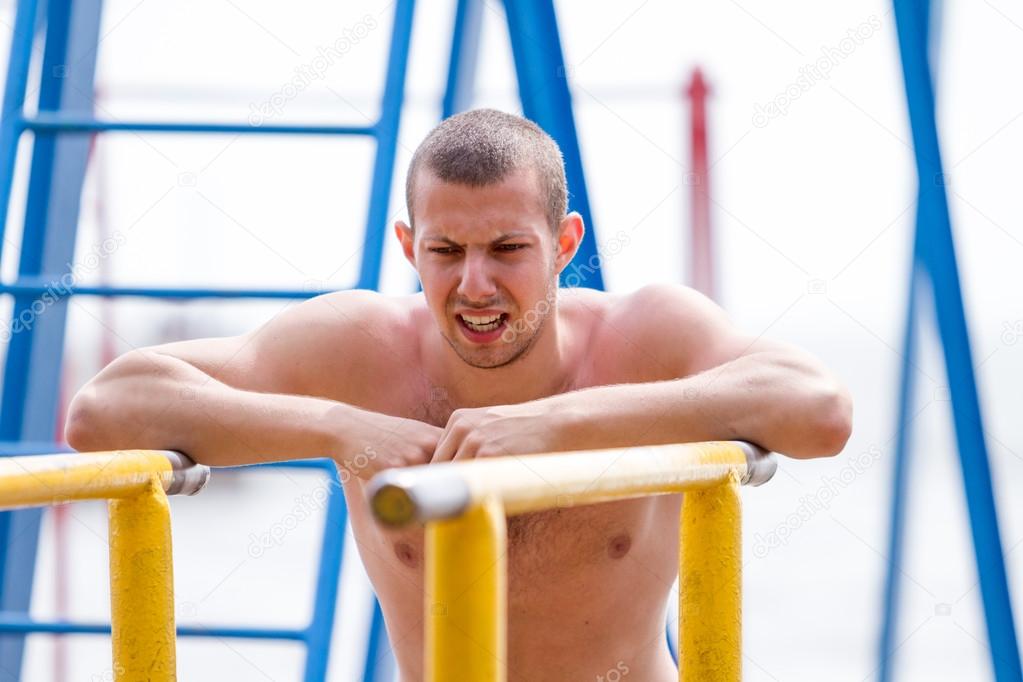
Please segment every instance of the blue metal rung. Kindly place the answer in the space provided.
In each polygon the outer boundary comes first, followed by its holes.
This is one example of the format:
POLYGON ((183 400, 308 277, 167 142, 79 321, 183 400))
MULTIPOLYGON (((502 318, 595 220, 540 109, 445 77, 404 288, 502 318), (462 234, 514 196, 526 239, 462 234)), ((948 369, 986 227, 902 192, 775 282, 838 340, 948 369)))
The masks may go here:
MULTIPOLYGON (((9 633, 31 633, 35 632, 62 635, 88 634, 97 635, 109 635, 111 631, 110 623, 82 623, 65 621, 33 619, 20 612, 0 612, 0 632, 9 633)), ((179 636, 198 637, 215 637, 249 639, 299 641, 304 642, 309 639, 309 631, 305 629, 291 629, 226 626, 206 627, 181 625, 175 629, 179 636)))
POLYGON ((260 125, 224 123, 156 122, 142 122, 108 121, 87 117, 53 113, 41 112, 35 116, 20 119, 21 128, 44 133, 152 132, 161 133, 240 134, 282 134, 378 136, 377 126, 342 126, 301 124, 266 124, 260 125))
POLYGON ((265 299, 304 299, 335 292, 339 289, 250 289, 166 287, 84 285, 64 287, 59 284, 59 280, 40 277, 22 277, 10 284, 0 284, 0 294, 32 295, 49 293, 57 298, 72 295, 82 295, 108 297, 134 297, 180 299, 235 299, 242 298, 265 299))

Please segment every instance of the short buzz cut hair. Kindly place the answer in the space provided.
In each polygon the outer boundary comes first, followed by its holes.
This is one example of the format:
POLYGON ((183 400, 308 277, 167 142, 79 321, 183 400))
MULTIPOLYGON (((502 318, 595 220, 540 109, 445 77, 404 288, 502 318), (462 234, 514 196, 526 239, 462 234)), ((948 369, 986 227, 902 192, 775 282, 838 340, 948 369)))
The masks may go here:
POLYGON ((444 120, 430 132, 414 153, 406 176, 406 201, 410 222, 414 230, 414 199, 418 172, 425 169, 444 182, 480 187, 499 182, 518 169, 531 169, 535 173, 543 207, 551 230, 556 232, 567 211, 567 185, 562 154, 555 141, 536 124, 522 117, 491 109, 475 109, 458 114, 444 120))

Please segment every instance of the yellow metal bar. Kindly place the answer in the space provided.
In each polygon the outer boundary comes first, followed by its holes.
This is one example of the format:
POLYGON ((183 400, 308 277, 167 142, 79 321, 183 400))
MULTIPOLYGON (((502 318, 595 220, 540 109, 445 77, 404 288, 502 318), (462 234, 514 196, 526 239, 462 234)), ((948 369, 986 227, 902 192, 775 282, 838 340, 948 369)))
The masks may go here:
POLYGON ((424 604, 426 621, 425 644, 426 682, 506 682, 506 523, 504 510, 496 499, 488 498, 459 518, 428 523, 426 529, 426 555, 424 604))
POLYGON ((63 454, 0 458, 0 508, 6 509, 25 506, 57 504, 84 499, 105 499, 132 496, 144 490, 155 473, 164 491, 192 494, 203 486, 209 474, 208 468, 196 465, 179 453, 164 451, 138 450, 74 454, 63 454))
POLYGON ((132 497, 110 500, 109 518, 112 637, 115 679, 119 682, 168 682, 176 680, 175 631, 171 536, 169 506, 159 475, 151 474, 141 493, 132 497))
POLYGON ((499 457, 386 470, 375 477, 369 491, 373 511, 379 520, 392 525, 454 517, 488 497, 499 498, 508 515, 654 494, 679 492, 718 485, 735 471, 744 482, 759 484, 773 473, 774 458, 748 444, 737 442, 708 442, 594 450, 512 457, 499 457))
POLYGON ((739 682, 741 678, 741 515, 738 477, 734 472, 725 483, 711 488, 684 493, 680 527, 679 653, 679 682, 739 682))

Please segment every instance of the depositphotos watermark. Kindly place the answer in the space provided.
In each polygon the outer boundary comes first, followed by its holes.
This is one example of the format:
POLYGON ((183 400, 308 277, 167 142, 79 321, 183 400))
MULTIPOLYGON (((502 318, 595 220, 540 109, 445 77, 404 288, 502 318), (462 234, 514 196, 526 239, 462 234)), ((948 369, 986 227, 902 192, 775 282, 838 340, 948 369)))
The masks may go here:
MULTIPOLYGON (((625 249, 631 242, 630 234, 620 231, 598 247, 598 253, 591 255, 587 262, 580 264, 574 262, 561 274, 565 289, 579 287, 598 271, 602 262, 606 264, 625 249)), ((501 340, 506 343, 513 342, 518 335, 538 330, 539 325, 553 310, 559 288, 553 288, 520 318, 512 322, 501 335, 501 340)))
POLYGON ((98 269, 100 263, 111 255, 127 242, 127 237, 118 230, 98 244, 94 245, 79 261, 66 264, 66 272, 59 278, 48 283, 43 291, 28 307, 23 309, 10 323, 6 322, 0 323, 0 342, 6 343, 15 335, 23 331, 31 330, 36 320, 40 316, 51 306, 70 294, 80 279, 85 275, 98 269))
POLYGON ((605 674, 596 676, 596 682, 618 682, 630 673, 630 669, 624 661, 619 661, 615 667, 609 669, 605 674))
POLYGON ((822 478, 822 485, 812 494, 801 497, 799 506, 774 528, 765 535, 757 534, 754 538, 753 555, 757 558, 764 558, 775 548, 786 545, 794 533, 821 511, 827 510, 840 493, 880 459, 882 453, 878 447, 872 446, 843 467, 836 476, 826 476, 822 478))
POLYGON ((1010 322, 1008 321, 1003 322, 1002 332, 1000 338, 1003 344, 1011 346, 1023 339, 1023 319, 1010 322))
POLYGON ((123 666, 115 664, 113 668, 104 670, 94 674, 89 677, 89 682, 115 682, 115 680, 122 678, 126 672, 123 666))
POLYGON ((372 15, 367 14, 353 26, 342 29, 340 36, 330 44, 318 47, 316 55, 310 62, 295 67, 295 76, 288 81, 261 103, 250 103, 248 121, 251 126, 259 127, 267 121, 281 116, 286 105, 310 86, 314 81, 323 79, 327 71, 378 27, 378 23, 372 15))
POLYGON ((838 67, 867 40, 880 30, 882 23, 878 16, 872 15, 856 28, 847 30, 847 36, 833 46, 822 46, 821 56, 800 68, 798 77, 784 88, 766 104, 756 103, 752 120, 753 125, 758 128, 764 128, 774 119, 786 115, 792 103, 809 91, 820 81, 830 79, 832 70, 838 67))
MULTIPOLYGON (((295 505, 290 512, 286 514, 261 534, 250 533, 249 538, 248 555, 258 560, 270 548, 282 545, 287 535, 315 514, 324 510, 332 494, 339 494, 339 490, 331 490, 337 486, 335 479, 331 478, 308 493, 295 498, 295 505)), ((338 462, 339 481, 342 485, 377 458, 377 451, 368 445, 364 450, 352 459, 338 462)))

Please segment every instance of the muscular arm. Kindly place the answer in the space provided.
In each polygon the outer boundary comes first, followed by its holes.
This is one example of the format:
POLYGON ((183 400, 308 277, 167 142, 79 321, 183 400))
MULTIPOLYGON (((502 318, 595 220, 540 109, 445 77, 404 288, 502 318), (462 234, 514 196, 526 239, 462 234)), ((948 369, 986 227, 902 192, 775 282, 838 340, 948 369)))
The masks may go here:
POLYGON ((737 332, 718 308, 699 294, 674 286, 648 287, 630 296, 623 309, 630 319, 616 322, 623 329, 642 329, 640 339, 655 360, 669 366, 678 379, 648 383, 599 387, 556 396, 542 401, 553 412, 565 410, 567 437, 586 444, 578 447, 604 447, 730 439, 746 439, 768 449, 797 458, 829 456, 842 451, 851 430, 851 401, 847 391, 819 361, 801 350, 779 343, 753 339, 737 332))
POLYGON ((336 377, 341 384, 358 382, 357 372, 364 366, 368 343, 360 338, 365 326, 379 323, 378 300, 367 292, 346 292, 325 300, 308 301, 283 313, 262 328, 241 337, 188 341, 132 351, 118 359, 82 388, 71 403, 66 428, 67 442, 78 450, 171 449, 182 451, 203 464, 222 466, 326 456, 343 463, 361 454, 371 456, 372 465, 354 473, 363 477, 381 468, 407 463, 388 460, 407 457, 427 460, 433 449, 428 425, 367 411, 341 401, 315 397, 314 379, 331 357, 341 356, 342 365, 351 366, 336 377))

